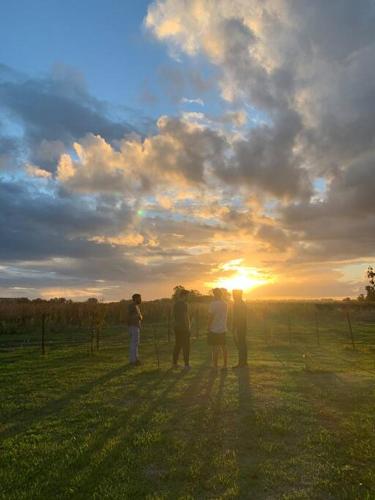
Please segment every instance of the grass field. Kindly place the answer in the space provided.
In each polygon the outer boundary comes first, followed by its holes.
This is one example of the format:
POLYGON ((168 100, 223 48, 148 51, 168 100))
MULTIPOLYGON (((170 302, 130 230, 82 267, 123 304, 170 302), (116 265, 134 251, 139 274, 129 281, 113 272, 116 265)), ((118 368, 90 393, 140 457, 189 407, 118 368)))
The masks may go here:
MULTIPOLYGON (((322 341, 320 346, 301 337, 272 336, 267 344, 260 329, 249 336, 250 369, 214 374, 209 367, 209 353, 203 336, 192 343, 192 370, 186 373, 169 371, 169 355, 171 347, 164 338, 159 344, 160 368, 158 368, 152 338, 146 335, 142 348, 143 367, 133 368, 127 366, 126 333, 123 341, 89 355, 86 348, 51 349, 44 358, 37 350, 20 349, 0 354, 1 420, 0 499, 107 498, 144 499, 371 499, 375 498, 375 377, 374 350, 362 339, 354 352, 346 342, 322 341)), ((235 349, 230 343, 231 363, 235 363, 235 349)), ((372 327, 367 329, 367 336, 375 334, 372 327)))

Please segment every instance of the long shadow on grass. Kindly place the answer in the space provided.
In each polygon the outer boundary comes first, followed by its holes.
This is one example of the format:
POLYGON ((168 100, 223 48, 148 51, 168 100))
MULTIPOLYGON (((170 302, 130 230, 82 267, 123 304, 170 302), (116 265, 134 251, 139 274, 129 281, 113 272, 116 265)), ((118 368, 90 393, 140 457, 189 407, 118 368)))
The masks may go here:
POLYGON ((239 415, 238 426, 238 443, 237 454, 239 470, 239 498, 246 499, 253 497, 251 483, 258 479, 256 471, 259 458, 255 456, 255 448, 254 443, 256 439, 256 421, 254 407, 253 397, 250 384, 250 374, 248 366, 237 369, 238 385, 239 415))
POLYGON ((185 390, 177 400, 174 414, 168 422, 168 448, 170 452, 163 462, 164 471, 168 474, 168 483, 159 478, 159 482, 154 482, 154 493, 167 498, 174 498, 176 494, 176 484, 181 494, 194 498, 217 498, 216 494, 222 487, 219 479, 213 479, 221 476, 216 460, 220 461, 222 449, 222 427, 229 423, 223 421, 222 408, 222 400, 226 376, 223 372, 219 377, 212 369, 202 366, 185 390), (218 387, 215 394, 213 390, 216 383, 218 387))
MULTIPOLYGON (((121 456, 126 452, 133 458, 132 462, 136 465, 141 458, 136 452, 133 440, 137 433, 143 429, 155 430, 150 421, 154 412, 166 404, 170 407, 171 403, 167 401, 169 393, 179 384, 186 375, 186 372, 173 373, 169 371, 163 373, 156 378, 153 384, 148 387, 147 392, 142 394, 142 407, 139 400, 136 396, 130 406, 126 408, 115 418, 110 427, 96 433, 95 439, 87 451, 81 455, 76 463, 70 464, 69 470, 73 469, 76 473, 74 477, 66 478, 68 484, 67 488, 76 486, 80 491, 84 492, 86 498, 91 497, 98 485, 98 477, 108 477, 116 468, 116 464, 121 463, 121 456), (164 379, 172 377, 162 391, 157 393, 157 397, 153 396, 155 389, 164 379)), ((182 394, 182 398, 187 394, 194 384, 194 380, 198 378, 203 366, 196 373, 191 382, 182 394)), ((140 489, 145 485, 140 481, 140 489)))
POLYGON ((101 376, 94 379, 89 382, 78 387, 74 390, 69 392, 61 398, 49 401, 46 405, 33 411, 25 411, 22 417, 22 421, 13 423, 12 425, 0 433, 0 439, 7 439, 13 437, 19 433, 24 431, 32 426, 34 422, 40 423, 43 420, 63 410, 76 399, 78 399, 88 394, 88 393, 99 385, 107 383, 114 378, 126 373, 131 368, 127 366, 121 366, 104 374, 101 376))

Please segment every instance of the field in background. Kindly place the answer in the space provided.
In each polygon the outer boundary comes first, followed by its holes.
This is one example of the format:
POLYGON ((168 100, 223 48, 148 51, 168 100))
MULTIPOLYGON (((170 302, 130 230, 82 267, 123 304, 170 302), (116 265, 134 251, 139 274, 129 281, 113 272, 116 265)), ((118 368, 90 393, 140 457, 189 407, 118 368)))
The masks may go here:
MULTIPOLYGON (((107 303, 41 302, 3 302, 0 298, 0 352, 21 348, 26 348, 47 352, 47 350, 66 347, 86 349, 90 352, 103 348, 116 347, 121 342, 126 322, 127 302, 107 303)), ((351 301, 353 302, 269 302, 248 302, 248 319, 249 329, 263 333, 263 339, 267 344, 285 340, 294 345, 299 343, 322 345, 337 343, 354 349, 359 348, 375 352, 375 339, 371 332, 375 322, 375 304, 351 301)), ((171 340, 173 329, 171 315, 172 301, 167 299, 143 302, 144 328, 151 331, 154 343, 171 340)), ((192 324, 192 333, 197 338, 206 332, 208 304, 205 296, 201 301, 191 302, 189 306, 192 324)), ((232 321, 229 314, 229 326, 232 321)))
MULTIPOLYGON (((46 320, 46 354, 42 356, 40 346, 40 317, 22 331, 2 332, 4 349, 0 354, 0 378, 1 412, 0 499, 85 498, 212 499, 217 498, 270 499, 375 499, 375 326, 372 309, 350 309, 351 336, 346 308, 306 304, 249 304, 249 369, 216 374, 209 369, 209 354, 205 340, 205 304, 199 304, 198 328, 193 328, 192 369, 189 373, 169 371, 172 342, 168 342, 168 309, 161 318, 149 316, 142 337, 143 366, 135 369, 127 366, 127 338, 125 326, 107 321, 100 329, 98 351, 93 324, 83 319, 81 327, 46 320), (29 336, 29 348, 15 341, 29 336)), ((231 363, 235 364, 235 349, 230 340, 231 363)))

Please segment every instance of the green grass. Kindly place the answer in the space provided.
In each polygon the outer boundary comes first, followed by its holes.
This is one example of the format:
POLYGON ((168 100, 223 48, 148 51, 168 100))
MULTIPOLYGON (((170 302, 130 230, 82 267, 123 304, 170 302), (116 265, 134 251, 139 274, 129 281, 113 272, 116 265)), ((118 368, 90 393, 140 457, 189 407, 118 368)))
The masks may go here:
MULTIPOLYGON (((0 499, 94 498, 99 499, 232 499, 375 499, 375 377, 374 352, 369 340, 374 336, 374 328, 367 328, 360 336, 357 326, 358 347, 352 351, 348 340, 336 326, 321 326, 321 346, 303 324, 293 324, 291 337, 284 324, 278 330, 276 322, 266 342, 262 324, 258 325, 249 336, 250 366, 248 370, 215 374, 209 369, 209 354, 204 338, 194 340, 192 347, 192 369, 189 373, 169 371, 170 346, 166 343, 164 330, 156 330, 162 339, 159 344, 160 366, 158 370, 152 338, 147 335, 142 346, 143 366, 135 369, 127 366, 126 336, 116 334, 117 346, 103 342, 103 349, 89 356, 86 346, 71 346, 65 349, 50 349, 44 358, 34 349, 22 349, 0 354, 1 420, 0 499)), ((235 350, 230 343, 231 363, 235 363, 235 350)))

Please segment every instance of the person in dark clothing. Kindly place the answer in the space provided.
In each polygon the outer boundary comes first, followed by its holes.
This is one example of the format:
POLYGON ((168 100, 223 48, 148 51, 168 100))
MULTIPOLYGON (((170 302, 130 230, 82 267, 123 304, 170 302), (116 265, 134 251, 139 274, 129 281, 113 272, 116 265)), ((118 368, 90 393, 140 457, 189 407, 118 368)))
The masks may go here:
POLYGON ((188 312, 187 299, 189 292, 186 290, 181 290, 173 308, 173 315, 175 339, 175 343, 173 353, 173 368, 178 368, 178 357, 182 348, 185 367, 186 370, 190 368, 189 362, 190 346, 190 321, 188 312))
POLYGON ((233 294, 234 303, 233 310, 233 330, 234 338, 238 351, 238 364, 233 368, 239 368, 247 365, 247 343, 246 339, 247 329, 247 307, 245 303, 242 298, 243 290, 233 290, 232 294, 233 294))
POLYGON ((129 360, 131 365, 136 366, 140 365, 141 363, 139 360, 138 355, 140 336, 141 322, 143 318, 140 309, 140 305, 142 301, 140 294, 137 293, 132 295, 132 301, 128 307, 128 316, 127 316, 129 336, 130 336, 129 353, 129 360))

